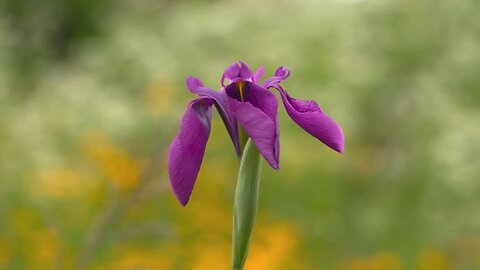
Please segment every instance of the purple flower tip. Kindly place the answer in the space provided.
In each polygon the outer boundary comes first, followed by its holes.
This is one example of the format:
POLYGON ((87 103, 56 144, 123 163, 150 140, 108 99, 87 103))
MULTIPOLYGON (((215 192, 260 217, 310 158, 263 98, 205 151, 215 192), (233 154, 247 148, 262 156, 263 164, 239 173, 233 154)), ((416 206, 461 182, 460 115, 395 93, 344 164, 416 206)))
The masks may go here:
POLYGON ((186 82, 187 86, 190 90, 194 91, 202 87, 204 87, 204 86, 203 82, 199 79, 191 76, 187 78, 186 82))
POLYGON ((253 75, 252 71, 248 65, 242 61, 238 61, 226 69, 223 75, 222 80, 222 85, 224 85, 224 80, 225 78, 229 80, 233 83, 234 82, 243 81, 247 81, 251 79, 253 75))
POLYGON ((282 80, 287 80, 289 78, 290 74, 290 69, 287 67, 282 66, 278 68, 275 73, 275 76, 277 76, 282 78, 282 80))

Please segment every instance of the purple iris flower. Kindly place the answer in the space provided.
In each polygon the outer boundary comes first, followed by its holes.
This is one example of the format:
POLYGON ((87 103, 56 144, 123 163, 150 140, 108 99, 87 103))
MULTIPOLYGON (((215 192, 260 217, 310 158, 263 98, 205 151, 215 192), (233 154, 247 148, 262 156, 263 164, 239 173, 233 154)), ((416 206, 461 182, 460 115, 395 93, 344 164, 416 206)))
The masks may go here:
POLYGON ((188 202, 194 187, 201 165, 210 133, 212 116, 212 106, 216 107, 228 131, 237 155, 241 156, 242 146, 239 137, 239 128, 243 128, 257 147, 260 153, 272 168, 279 169, 279 154, 280 150, 279 139, 278 107, 277 96, 268 89, 275 89, 279 92, 286 111, 293 121, 306 131, 337 152, 344 153, 344 135, 342 129, 331 117, 324 113, 315 101, 296 99, 290 96, 281 85, 281 82, 287 80, 290 75, 290 70, 286 67, 279 67, 274 76, 268 79, 262 85, 261 80, 265 69, 261 67, 254 73, 245 62, 240 61, 227 68, 223 74, 221 81, 222 88, 218 91, 205 87, 201 80, 193 77, 187 78, 187 85, 191 92, 198 95, 198 98, 191 101, 182 119, 180 129, 170 148, 169 165, 169 171, 170 181, 177 199, 185 206, 188 202))

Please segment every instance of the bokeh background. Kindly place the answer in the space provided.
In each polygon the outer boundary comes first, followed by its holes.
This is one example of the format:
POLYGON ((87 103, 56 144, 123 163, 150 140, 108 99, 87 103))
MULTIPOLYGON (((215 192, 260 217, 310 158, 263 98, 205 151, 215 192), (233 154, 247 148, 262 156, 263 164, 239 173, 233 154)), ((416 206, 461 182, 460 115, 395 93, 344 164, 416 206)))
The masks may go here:
POLYGON ((335 153, 298 128, 280 107, 282 169, 277 173, 264 164, 258 220, 247 269, 418 270, 480 269, 480 15, 479 0, 392 0, 266 1, 68 0, 0 0, 0 269, 229 269, 233 196, 238 163, 228 136, 217 113, 201 173, 189 205, 185 209, 173 198, 165 168, 168 146, 177 131, 182 114, 192 97, 183 81, 190 75, 202 78, 207 85, 218 89, 222 70, 241 58, 254 69, 263 64, 269 76, 280 65, 290 66, 293 75, 284 85, 294 97, 317 100, 324 110, 342 125, 346 135, 346 151, 343 156, 335 153))

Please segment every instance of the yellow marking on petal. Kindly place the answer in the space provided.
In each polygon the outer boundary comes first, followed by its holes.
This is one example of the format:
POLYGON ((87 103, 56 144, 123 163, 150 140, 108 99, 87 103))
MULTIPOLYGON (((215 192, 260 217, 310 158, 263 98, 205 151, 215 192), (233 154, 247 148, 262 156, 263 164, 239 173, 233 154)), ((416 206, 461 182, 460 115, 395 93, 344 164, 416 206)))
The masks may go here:
POLYGON ((245 82, 238 82, 238 86, 240 95, 240 98, 243 103, 244 100, 244 95, 243 93, 245 85, 245 82))

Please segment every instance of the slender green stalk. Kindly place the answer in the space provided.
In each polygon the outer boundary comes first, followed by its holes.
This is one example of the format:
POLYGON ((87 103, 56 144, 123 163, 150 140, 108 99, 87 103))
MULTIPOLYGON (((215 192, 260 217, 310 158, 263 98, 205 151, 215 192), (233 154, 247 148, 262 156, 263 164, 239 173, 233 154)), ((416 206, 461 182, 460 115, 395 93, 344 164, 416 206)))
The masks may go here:
POLYGON ((243 127, 239 125, 239 129, 238 130, 239 134, 239 138, 240 148, 243 155, 244 151, 247 142, 249 138, 249 136, 243 127))
POLYGON ((258 150, 253 142, 249 138, 244 149, 240 166, 234 200, 233 238, 232 270, 243 270, 246 261, 255 223, 258 205, 261 159, 258 150))

